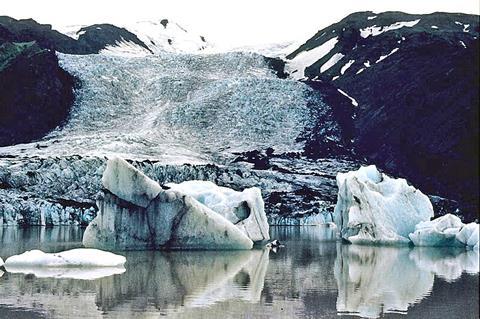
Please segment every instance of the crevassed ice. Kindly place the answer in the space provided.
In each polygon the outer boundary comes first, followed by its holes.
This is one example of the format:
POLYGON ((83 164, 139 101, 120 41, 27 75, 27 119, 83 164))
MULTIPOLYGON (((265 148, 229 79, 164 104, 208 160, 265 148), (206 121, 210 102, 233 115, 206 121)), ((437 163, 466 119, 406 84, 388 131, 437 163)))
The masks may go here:
POLYGON ((376 36, 386 32, 398 29, 405 27, 412 27, 416 25, 421 20, 419 19, 416 20, 404 22, 397 22, 388 26, 379 26, 373 25, 373 26, 362 29, 360 29, 360 33, 361 37, 366 38, 370 36, 376 36))
POLYGON ((34 143, 1 148, 0 153, 21 154, 23 149, 31 155, 49 156, 53 154, 57 156, 78 154, 99 156, 116 154, 123 157, 141 159, 152 158, 171 163, 192 163, 221 162, 231 157, 231 153, 272 147, 279 152, 302 150, 303 144, 295 140, 303 129, 313 125, 310 106, 322 107, 322 102, 313 100, 311 88, 299 82, 279 79, 268 67, 263 56, 252 53, 231 53, 204 55, 165 53, 154 56, 133 57, 106 55, 90 55, 80 56, 59 54, 61 66, 82 80, 82 86, 76 90, 76 100, 67 123, 39 142, 47 148, 37 149, 34 143))
POLYGON ((335 37, 328 40, 321 45, 317 47, 307 51, 303 51, 296 56, 291 60, 287 62, 285 67, 287 72, 295 79, 301 79, 305 77, 304 73, 306 68, 310 66, 325 56, 334 48, 338 41, 338 37, 335 37))

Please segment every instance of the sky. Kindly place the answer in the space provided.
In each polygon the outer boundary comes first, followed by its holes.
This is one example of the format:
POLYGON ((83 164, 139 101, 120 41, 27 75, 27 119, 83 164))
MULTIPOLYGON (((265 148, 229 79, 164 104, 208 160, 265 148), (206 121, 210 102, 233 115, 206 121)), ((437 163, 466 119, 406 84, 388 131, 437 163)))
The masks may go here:
POLYGON ((437 11, 480 14, 480 0, 339 0, 333 1, 311 0, 166 0, 79 0, 75 1, 61 0, 19 0, 9 1, 1 0, 0 15, 6 15, 16 18, 33 18, 39 22, 51 24, 56 28, 67 25, 85 25, 97 23, 110 23, 120 25, 138 21, 168 19, 176 22, 192 32, 204 36, 212 43, 226 47, 279 43, 293 41, 297 42, 308 39, 317 31, 340 20, 348 14, 358 11, 402 11, 410 13, 429 13, 437 11))

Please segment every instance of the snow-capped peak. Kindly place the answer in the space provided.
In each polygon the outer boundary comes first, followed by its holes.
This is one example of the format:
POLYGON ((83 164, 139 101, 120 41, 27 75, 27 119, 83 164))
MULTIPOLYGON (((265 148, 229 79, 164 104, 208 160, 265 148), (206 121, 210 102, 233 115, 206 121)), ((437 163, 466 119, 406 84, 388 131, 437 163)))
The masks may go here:
POLYGON ((209 46, 206 40, 203 36, 191 33, 176 23, 165 19, 155 21, 143 21, 128 25, 125 25, 124 28, 133 33, 143 42, 149 47, 152 52, 157 53, 164 51, 188 53, 195 52, 203 50, 209 46))

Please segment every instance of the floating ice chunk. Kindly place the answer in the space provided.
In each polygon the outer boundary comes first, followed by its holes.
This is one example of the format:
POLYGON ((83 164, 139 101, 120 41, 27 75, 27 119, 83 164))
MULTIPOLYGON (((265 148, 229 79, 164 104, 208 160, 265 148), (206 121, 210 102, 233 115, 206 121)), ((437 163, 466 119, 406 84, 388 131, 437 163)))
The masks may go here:
POLYGON ((474 246, 478 244, 479 225, 475 223, 464 225, 458 217, 451 214, 447 214, 431 221, 422 222, 415 226, 415 231, 408 236, 416 246, 465 246, 473 248, 474 246))
POLYGON ((355 61, 356 60, 350 60, 342 67, 340 72, 342 76, 345 72, 346 72, 355 61))
POLYGON ((104 251, 93 249, 78 248, 57 253, 46 253, 40 250, 31 250, 19 255, 15 255, 8 258, 5 262, 5 266, 8 270, 11 267, 74 267, 112 267, 123 266, 127 259, 123 256, 104 251))
POLYGON ((456 216, 448 214, 431 221, 427 221, 421 222, 415 226, 415 231, 408 236, 416 246, 460 246, 460 242, 455 239, 456 235, 460 230, 463 225, 460 219, 456 216))
POLYGON ((461 229, 456 235, 456 239, 463 244, 469 247, 475 247, 475 245, 478 249, 479 237, 479 224, 474 223, 470 223, 465 225, 461 228, 461 229))
POLYGON ((376 36, 389 31, 399 29, 405 27, 412 27, 416 25, 421 20, 419 19, 416 20, 404 22, 397 22, 391 25, 382 27, 380 26, 376 26, 376 25, 362 29, 360 29, 360 33, 361 37, 366 38, 370 36, 376 36))
POLYGON ((159 184, 150 179, 144 174, 122 159, 118 157, 114 157, 107 161, 107 165, 102 178, 102 183, 104 187, 117 196, 136 205, 146 208, 152 199, 156 197, 162 189, 159 184))
MULTIPOLYGON (((165 191, 155 182, 120 158, 110 159, 102 179, 107 190, 98 197, 97 204, 99 210, 97 216, 88 226, 83 237, 83 244, 87 247, 128 250, 159 249, 252 249, 253 243, 249 236, 256 238, 261 235, 265 235, 264 225, 255 224, 263 210, 263 202, 258 189, 247 190, 242 196, 249 201, 251 206, 244 201, 236 203, 231 210, 238 220, 236 225, 223 216, 189 195, 177 190, 172 189, 165 191), (247 218, 252 215, 252 219, 247 218)), ((206 192, 202 200, 210 205, 218 204, 215 209, 224 210, 226 215, 230 204, 222 200, 223 192, 206 192)), ((195 187, 185 187, 194 193, 195 187)), ((196 186, 205 185, 200 183, 192 183, 196 186)), ((268 227, 266 233, 268 237, 268 227)))
POLYGON ((329 60, 322 65, 320 69, 320 73, 322 73, 326 71, 332 67, 345 56, 341 53, 335 53, 329 60))
POLYGON ((291 74, 293 78, 297 79, 301 79, 305 77, 304 73, 306 68, 310 66, 325 56, 334 48, 338 41, 338 37, 335 37, 328 40, 321 45, 312 49, 307 51, 303 51, 296 56, 291 60, 287 62, 286 67, 287 72, 291 74))
POLYGON ((414 231, 417 224, 423 221, 428 221, 433 215, 433 207, 427 196, 407 183, 405 179, 395 179, 379 172, 373 164, 350 172, 337 174, 338 196, 334 212, 336 225, 340 231, 341 237, 353 243, 391 244, 396 243, 409 243, 408 235, 414 231))
POLYGON ((247 189, 241 192, 238 192, 228 188, 220 187, 209 181, 187 181, 179 184, 171 183, 166 185, 171 189, 191 196, 198 201, 224 217, 243 231, 251 240, 256 241, 269 240, 269 228, 267 218, 264 209, 264 203, 259 189, 255 187, 247 189))

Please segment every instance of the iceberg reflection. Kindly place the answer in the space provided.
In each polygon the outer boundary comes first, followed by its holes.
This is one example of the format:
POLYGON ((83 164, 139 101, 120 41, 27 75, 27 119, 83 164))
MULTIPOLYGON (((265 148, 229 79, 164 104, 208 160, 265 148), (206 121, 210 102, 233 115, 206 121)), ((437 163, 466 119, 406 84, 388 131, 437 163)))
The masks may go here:
POLYGON ((419 302, 431 293, 435 275, 451 281, 460 277, 463 272, 478 273, 478 252, 453 249, 419 248, 397 247, 375 247, 351 245, 338 245, 334 273, 338 288, 338 296, 336 306, 339 314, 353 314, 368 318, 377 318, 386 313, 406 313, 410 306, 419 302))

